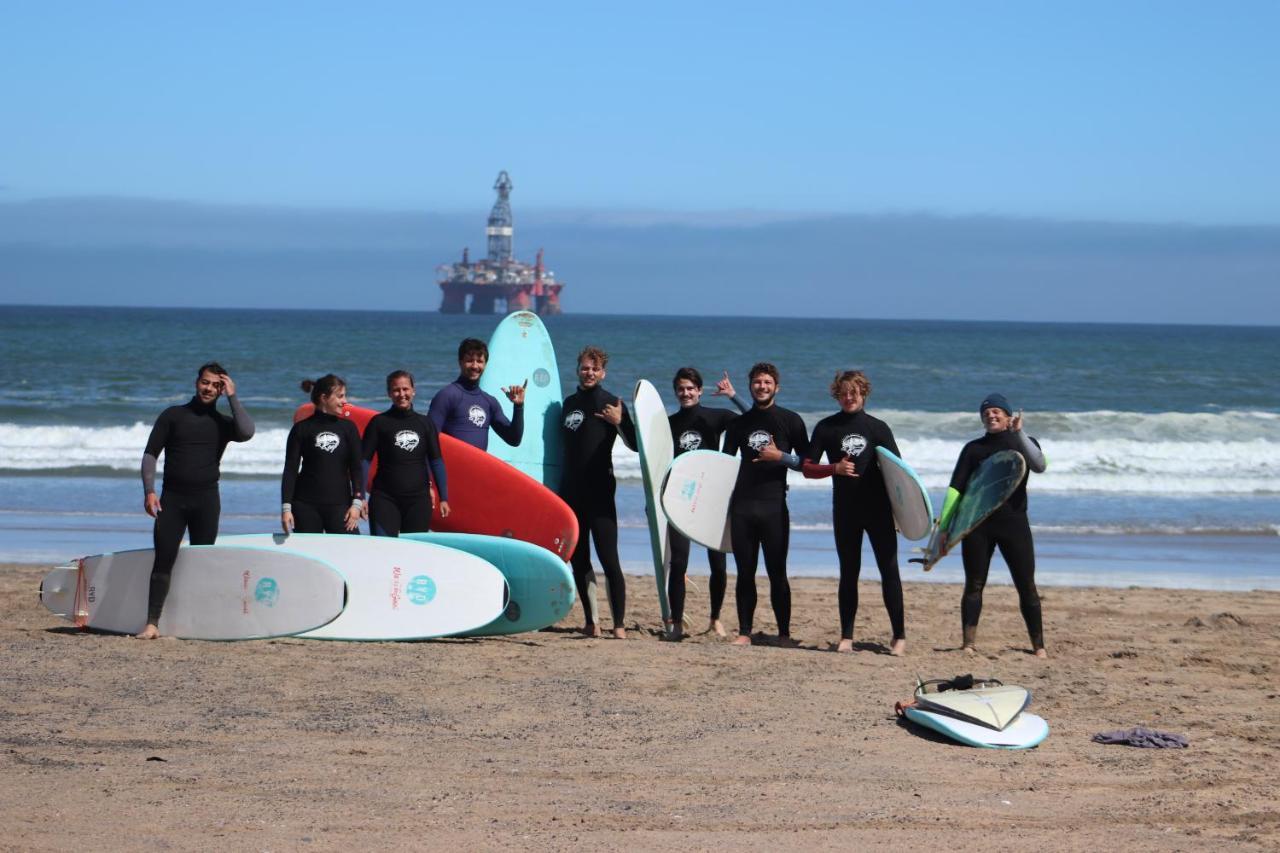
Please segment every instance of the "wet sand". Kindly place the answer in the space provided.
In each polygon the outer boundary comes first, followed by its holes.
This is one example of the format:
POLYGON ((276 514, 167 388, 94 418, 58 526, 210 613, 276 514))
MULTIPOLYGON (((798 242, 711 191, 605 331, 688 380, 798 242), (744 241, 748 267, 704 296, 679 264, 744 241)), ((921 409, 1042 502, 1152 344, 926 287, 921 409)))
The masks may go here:
MULTIPOLYGON (((40 566, 0 566, 0 848, 24 850, 115 849, 233 850, 424 849, 760 850, 889 847, 1198 850, 1224 841, 1244 850, 1280 846, 1280 594, 1054 587, 1043 590, 1048 662, 1032 658, 1011 587, 989 587, 976 658, 958 652, 958 586, 907 584, 908 656, 886 655, 889 633, 877 583, 862 583, 855 655, 829 653, 838 632, 833 579, 794 580, 794 647, 735 648, 710 635, 660 643, 652 577, 629 577, 628 641, 586 639, 572 631, 581 611, 550 631, 497 639, 375 644, 285 640, 240 643, 150 642, 79 632, 37 604, 40 566), (910 696, 914 676, 941 677, 969 672, 1024 685, 1053 731, 1041 747, 1017 753, 956 745, 894 718, 893 702, 910 696), (1150 750, 1093 744, 1092 733, 1140 724, 1189 737, 1188 750, 1150 750)), ((705 577, 687 607, 701 629, 707 605, 705 577)), ((761 580, 757 626, 773 631, 766 584, 761 580)), ((735 627, 731 581, 724 622, 735 627)))

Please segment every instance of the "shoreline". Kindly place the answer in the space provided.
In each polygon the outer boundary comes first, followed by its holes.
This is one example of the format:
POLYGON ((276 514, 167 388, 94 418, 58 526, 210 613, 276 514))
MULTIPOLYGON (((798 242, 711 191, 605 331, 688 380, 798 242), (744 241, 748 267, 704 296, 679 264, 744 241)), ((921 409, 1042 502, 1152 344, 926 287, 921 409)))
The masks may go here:
MULTIPOLYGON (((908 656, 883 654, 890 633, 876 583, 862 583, 853 656, 825 652, 838 634, 834 579, 793 578, 795 649, 760 646, 742 650, 706 634, 678 643, 660 642, 652 576, 628 576, 628 641, 587 639, 576 633, 581 609, 548 631, 497 638, 366 644, 283 639, 237 643, 154 642, 77 631, 36 602, 40 568, 3 563, 0 567, 0 644, 10 665, 0 679, 0 819, 8 844, 24 849, 168 847, 246 849, 520 845, 532 849, 847 849, 851 846, 932 845, 944 830, 950 847, 989 849, 993 837, 1056 849, 1197 849, 1224 840, 1246 850, 1280 845, 1280 707, 1273 677, 1280 648, 1280 593, 1061 587, 1043 593, 1048 662, 1031 657, 1012 587, 988 588, 975 658, 959 653, 959 588, 953 584, 906 583, 908 656), (894 719, 892 702, 909 697, 915 680, 968 672, 1026 685, 1052 734, 1034 751, 1009 752, 963 748, 894 719), (1188 750, 1145 750, 1091 743, 1092 733, 1141 724, 1189 737, 1188 750)), ((697 630, 705 616, 706 586, 700 582, 686 609, 697 630)), ((761 576, 757 627, 772 632, 767 586, 761 576)), ((723 610, 727 628, 736 627, 731 583, 723 610)))

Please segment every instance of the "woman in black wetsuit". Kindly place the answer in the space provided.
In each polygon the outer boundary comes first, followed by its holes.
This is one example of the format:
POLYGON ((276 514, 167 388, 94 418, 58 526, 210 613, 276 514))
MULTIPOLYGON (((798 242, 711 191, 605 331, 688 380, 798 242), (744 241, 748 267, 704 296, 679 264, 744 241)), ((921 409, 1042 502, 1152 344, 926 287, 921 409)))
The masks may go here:
POLYGON ((1025 457, 1028 472, 1008 500, 961 541, 965 583, 961 606, 962 616, 963 648, 970 653, 976 652, 976 635, 991 558, 998 547, 1010 570, 1034 653, 1038 657, 1047 657, 1044 644, 1040 600, 1034 581, 1035 562, 1033 541, 1028 519, 1026 487, 1030 472, 1042 473, 1047 467, 1037 440, 1022 433, 1022 412, 1014 415, 1004 395, 992 393, 984 399, 978 410, 987 434, 965 445, 956 464, 938 524, 944 530, 950 521, 971 475, 984 460, 1002 450, 1013 450, 1025 457))
POLYGON ((441 516, 449 515, 446 474, 441 453, 437 428, 430 418, 413 410, 415 387, 411 373, 398 369, 387 376, 387 391, 393 406, 370 420, 363 437, 362 457, 367 462, 377 453, 378 469, 370 491, 368 507, 371 534, 395 537, 402 532, 425 532, 429 529, 433 508, 429 482, 434 478, 440 502, 441 516))
POLYGON ((363 505, 361 439, 355 424, 341 416, 346 403, 346 383, 340 376, 328 374, 314 381, 307 380, 302 383, 303 391, 309 391, 315 410, 311 416, 293 425, 286 442, 286 457, 281 487, 282 496, 281 525, 285 533, 357 533, 363 505))

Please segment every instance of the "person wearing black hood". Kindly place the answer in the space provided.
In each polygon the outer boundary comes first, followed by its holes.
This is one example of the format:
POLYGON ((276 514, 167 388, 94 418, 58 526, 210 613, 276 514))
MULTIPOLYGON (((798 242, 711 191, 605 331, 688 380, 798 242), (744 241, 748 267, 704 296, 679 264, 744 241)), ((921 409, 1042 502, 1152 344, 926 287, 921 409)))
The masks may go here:
POLYGON ((228 442, 247 442, 255 433, 254 423, 238 400, 235 383, 219 363, 209 361, 198 369, 195 395, 185 404, 165 409, 154 424, 141 461, 145 511, 155 519, 153 538, 155 557, 150 579, 147 624, 138 639, 159 638, 158 623, 169 590, 171 574, 184 533, 188 534, 191 545, 211 545, 216 540, 220 515, 219 479, 221 458, 228 442), (155 493, 155 474, 161 452, 165 455, 162 496, 155 493), (216 411, 217 398, 225 394, 231 407, 231 417, 216 411))
POLYGON ((413 375, 402 369, 388 375, 385 385, 393 406, 371 418, 362 439, 362 459, 368 463, 376 453, 378 460, 377 473, 372 484, 367 507, 371 535, 396 537, 402 532, 426 532, 429 528, 433 511, 430 483, 434 477, 442 518, 449 515, 446 471, 441 452, 437 428, 430 419, 414 410, 412 404, 416 393, 413 375))
POLYGON ((625 639, 625 583, 617 551, 616 483, 612 465, 612 449, 618 436, 633 452, 637 447, 634 423, 623 402, 600 386, 606 375, 608 354, 600 348, 588 346, 579 354, 577 367, 578 389, 564 400, 562 428, 564 459, 560 495, 573 510, 579 523, 579 537, 571 561, 577 592, 585 613, 584 633, 590 636, 601 636, 596 599, 595 573, 590 560, 590 541, 594 540, 597 556, 604 570, 615 638, 625 639))
POLYGON ((487 450, 490 426, 507 445, 518 446, 522 440, 524 423, 524 401, 527 382, 501 389, 513 405, 513 414, 508 420, 499 401, 493 396, 480 389, 479 382, 487 364, 488 356, 487 345, 479 339, 467 338, 458 347, 459 377, 436 393, 429 406, 428 415, 440 432, 465 442, 481 450, 487 450))
POLYGON ((1038 657, 1047 657, 1044 643, 1040 599, 1034 581, 1035 560, 1034 545, 1027 513, 1028 502, 1026 488, 1030 472, 1042 473, 1046 468, 1046 461, 1037 441, 1022 431, 1022 412, 1015 415, 1003 394, 991 393, 980 403, 979 414, 987 434, 964 445, 954 470, 938 524, 943 530, 949 524, 971 475, 984 460, 1002 450, 1012 450, 1024 456, 1028 471, 1008 500, 961 541, 965 580, 961 604, 963 647, 969 653, 976 653, 976 635, 991 558, 998 547, 1010 570, 1034 653, 1038 657))
POLYGON ((848 370, 837 374, 829 387, 831 395, 840 405, 841 412, 823 419, 815 426, 803 471, 806 477, 814 479, 833 476, 833 526, 840 570, 838 601, 841 631, 837 652, 852 652, 854 623, 858 604, 858 585, 864 531, 870 540, 881 578, 882 594, 893 632, 889 653, 900 656, 905 650, 905 629, 903 596, 897 557, 897 535, 892 511, 875 447, 884 447, 896 456, 900 455, 891 429, 882 421, 866 413, 863 407, 872 387, 862 371, 848 370), (824 452, 829 464, 816 464, 824 452))

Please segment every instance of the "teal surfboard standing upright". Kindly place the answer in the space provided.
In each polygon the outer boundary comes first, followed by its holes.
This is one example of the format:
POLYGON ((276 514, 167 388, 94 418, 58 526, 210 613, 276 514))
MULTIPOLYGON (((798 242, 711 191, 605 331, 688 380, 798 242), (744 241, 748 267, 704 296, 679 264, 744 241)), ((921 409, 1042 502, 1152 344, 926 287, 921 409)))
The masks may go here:
POLYGON ((560 423, 563 398, 557 363, 550 336, 538 315, 529 311, 518 311, 509 315, 499 323, 489 341, 489 359, 479 388, 496 397, 509 417, 513 407, 501 388, 527 382, 524 410, 525 425, 522 441, 518 447, 513 447, 494 434, 489 435, 489 452, 542 483, 553 491, 558 491, 562 461, 562 448, 560 423))
POLYGON ((660 493, 664 476, 673 459, 674 448, 667 413, 657 389, 649 382, 642 379, 637 383, 633 396, 633 413, 640 457, 646 509, 660 610, 665 629, 670 633, 673 629, 667 585, 671 558, 666 515, 661 504, 660 493))

